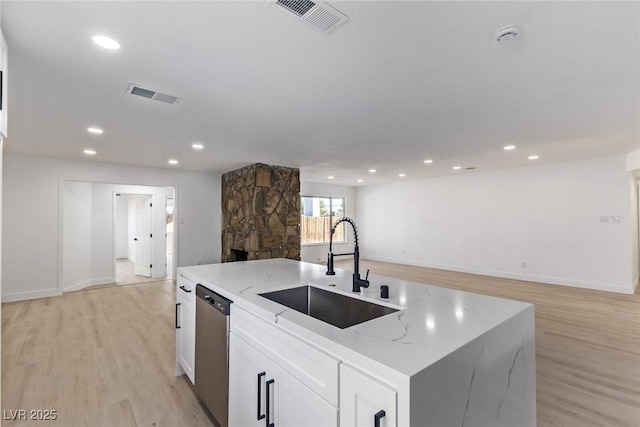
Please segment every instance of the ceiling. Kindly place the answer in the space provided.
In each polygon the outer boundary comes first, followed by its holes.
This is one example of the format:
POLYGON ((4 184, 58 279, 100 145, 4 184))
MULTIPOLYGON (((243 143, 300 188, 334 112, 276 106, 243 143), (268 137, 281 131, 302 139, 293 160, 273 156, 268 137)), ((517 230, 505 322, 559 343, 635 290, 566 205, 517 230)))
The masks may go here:
POLYGON ((11 152, 145 166, 221 173, 256 162, 300 167, 302 181, 360 185, 624 154, 639 149, 640 85, 640 10, 637 2, 329 1, 350 20, 328 36, 265 1, 24 2, 3 0, 0 20, 9 48, 9 136, 4 147, 11 152), (181 98, 173 105, 133 96, 125 92, 131 82, 181 98), (508 43, 495 42, 496 30, 511 23, 521 26, 520 37, 508 43), (122 44, 120 51, 107 51, 91 43, 93 34, 110 35, 122 44), (89 126, 101 126, 105 134, 97 136, 86 133, 89 126), (200 153, 190 149, 196 140, 206 146, 200 153), (82 152, 89 147, 98 153, 90 159, 82 152), (176 166, 166 164, 169 158, 180 160, 176 166), (541 156, 536 161, 526 159, 532 153, 541 156), (511 143, 516 150, 502 150, 511 143))

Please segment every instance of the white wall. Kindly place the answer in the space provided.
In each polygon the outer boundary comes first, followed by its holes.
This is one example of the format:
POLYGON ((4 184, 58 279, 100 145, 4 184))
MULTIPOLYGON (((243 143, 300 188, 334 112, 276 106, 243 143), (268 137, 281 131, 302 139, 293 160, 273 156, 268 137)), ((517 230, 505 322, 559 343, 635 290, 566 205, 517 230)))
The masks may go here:
POLYGON ((626 170, 626 156, 614 157, 479 173, 473 173, 360 188, 356 188, 356 217, 363 237, 361 245, 362 256, 367 258, 503 277, 629 293, 633 291, 632 247, 631 224, 632 206, 629 174, 626 170), (617 224, 600 223, 600 215, 618 215, 622 221, 617 224))
POLYGON ((177 265, 182 266, 220 262, 220 174, 189 172, 165 169, 143 168, 86 161, 79 161, 5 153, 4 162, 3 224, 2 293, 4 301, 42 297, 59 294, 58 281, 62 284, 62 279, 59 275, 57 253, 62 241, 58 223, 60 215, 58 205, 62 198, 59 194, 60 180, 170 187, 176 188, 176 211, 178 240, 175 251, 177 265))
POLYGON ((64 186, 63 227, 65 236, 63 240, 63 288, 66 290, 88 286, 92 285, 92 247, 92 198, 93 192, 91 183, 81 182, 67 182, 64 186))
MULTIPOLYGON (((345 198, 345 216, 351 217, 355 220, 353 217, 355 213, 355 196, 354 187, 328 184, 301 182, 301 196, 311 196, 345 198)), ((328 243, 326 244, 319 244, 303 245, 301 248, 301 260, 309 262, 326 262, 328 251, 328 243)), ((337 253, 343 252, 352 252, 354 243, 351 227, 347 225, 345 228, 347 231, 347 243, 334 243, 333 251, 337 253)), ((359 240, 363 239, 359 230, 359 240)))
POLYGON ((630 197, 632 202, 630 227, 632 239, 631 244, 631 253, 632 279, 634 292, 640 285, 640 179, 632 177, 630 186, 631 192, 630 197))
POLYGON ((129 257, 128 234, 128 213, 127 194, 122 194, 116 197, 115 201, 116 205, 115 214, 115 254, 117 259, 126 259, 129 257))

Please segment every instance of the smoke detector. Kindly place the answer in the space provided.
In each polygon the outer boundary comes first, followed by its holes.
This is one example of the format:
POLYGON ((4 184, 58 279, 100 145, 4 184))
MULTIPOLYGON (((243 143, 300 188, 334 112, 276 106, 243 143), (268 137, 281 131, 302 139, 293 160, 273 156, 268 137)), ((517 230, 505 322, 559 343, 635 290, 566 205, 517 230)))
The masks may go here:
POLYGON ((499 29, 496 33, 496 41, 500 43, 505 43, 515 39, 519 34, 520 30, 519 26, 515 25, 509 25, 499 29))
POLYGON ((330 5, 320 0, 269 0, 269 3, 276 5, 280 9, 294 15, 299 19, 327 34, 330 33, 343 24, 348 21, 348 17, 330 5))
POLYGON ((127 89, 127 93, 138 96, 166 103, 173 104, 179 100, 179 98, 175 96, 162 93, 156 91, 151 89, 145 88, 139 85, 131 83, 127 89))

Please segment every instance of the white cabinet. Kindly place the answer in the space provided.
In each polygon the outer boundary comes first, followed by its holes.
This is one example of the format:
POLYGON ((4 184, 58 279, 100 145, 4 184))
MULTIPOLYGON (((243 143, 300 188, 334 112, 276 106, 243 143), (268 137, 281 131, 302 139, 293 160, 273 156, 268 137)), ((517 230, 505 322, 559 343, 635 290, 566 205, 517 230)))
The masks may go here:
POLYGON ((230 336, 230 385, 229 408, 230 425, 247 427, 258 426, 283 427, 295 427, 314 426, 323 427, 336 426, 338 421, 337 408, 327 402, 296 379, 232 332, 230 336))
POLYGON ((395 427, 397 423, 397 413, 396 391, 363 373, 342 363, 340 367, 340 427, 395 427))
POLYGON ((179 273, 176 294, 176 375, 186 374, 192 383, 195 383, 195 296, 195 284, 180 274, 179 273))

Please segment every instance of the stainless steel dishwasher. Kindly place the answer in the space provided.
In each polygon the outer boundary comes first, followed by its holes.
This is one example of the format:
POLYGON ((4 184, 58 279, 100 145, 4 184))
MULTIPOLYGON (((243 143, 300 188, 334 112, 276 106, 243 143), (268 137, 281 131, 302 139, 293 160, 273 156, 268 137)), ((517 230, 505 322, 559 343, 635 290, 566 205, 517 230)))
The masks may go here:
POLYGON ((197 283, 196 290, 195 376, 195 391, 197 396, 210 412, 221 427, 228 427, 228 355, 229 317, 231 301, 201 285, 197 283))

